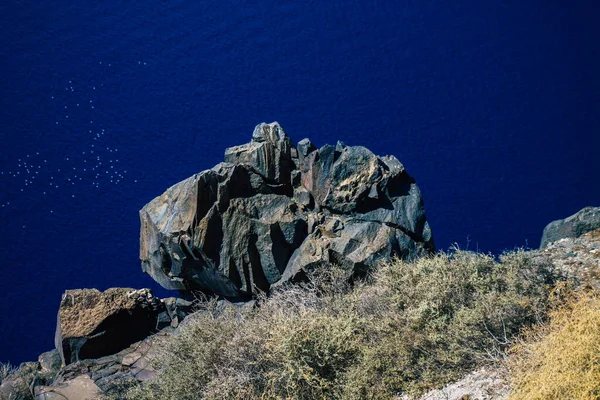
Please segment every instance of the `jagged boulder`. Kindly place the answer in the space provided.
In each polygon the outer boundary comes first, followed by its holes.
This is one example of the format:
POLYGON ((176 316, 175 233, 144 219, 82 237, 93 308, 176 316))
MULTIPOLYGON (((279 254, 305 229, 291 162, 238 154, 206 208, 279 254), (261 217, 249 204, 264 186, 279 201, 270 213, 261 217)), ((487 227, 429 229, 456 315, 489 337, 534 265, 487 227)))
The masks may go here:
POLYGON ((586 233, 600 228, 600 207, 586 207, 575 214, 565 219, 557 220, 550 223, 545 227, 541 241, 540 248, 546 248, 549 244, 564 238, 577 238, 586 233))
POLYGON ((83 359, 93 359, 117 353, 133 343, 143 339, 157 331, 157 324, 159 315, 166 312, 164 303, 152 295, 148 289, 137 290, 129 288, 110 288, 103 292, 93 289, 86 289, 68 290, 63 294, 58 314, 55 338, 55 345, 64 366, 83 359))
POLYGON ((259 124, 255 129, 250 143, 225 150, 225 162, 174 185, 141 209, 140 257, 143 269, 165 288, 183 291, 200 290, 230 297, 246 297, 286 282, 304 279, 310 270, 338 264, 346 269, 349 277, 362 273, 373 267, 381 260, 396 256, 408 258, 434 252, 432 233, 426 219, 421 193, 400 162, 393 156, 379 157, 362 146, 348 146, 340 142, 335 146, 326 145, 318 149, 307 139, 302 139, 296 147, 277 122, 269 124, 259 124))
POLYGON ((307 279, 307 274, 319 268, 325 268, 334 264, 343 268, 347 273, 347 279, 364 274, 379 262, 390 258, 393 254, 402 258, 409 258, 414 255, 423 254, 425 248, 415 242, 401 230, 387 225, 378 221, 368 221, 342 216, 324 217, 324 222, 318 225, 312 233, 306 237, 301 246, 293 253, 281 278, 276 285, 280 285, 289 282, 301 281, 307 279))

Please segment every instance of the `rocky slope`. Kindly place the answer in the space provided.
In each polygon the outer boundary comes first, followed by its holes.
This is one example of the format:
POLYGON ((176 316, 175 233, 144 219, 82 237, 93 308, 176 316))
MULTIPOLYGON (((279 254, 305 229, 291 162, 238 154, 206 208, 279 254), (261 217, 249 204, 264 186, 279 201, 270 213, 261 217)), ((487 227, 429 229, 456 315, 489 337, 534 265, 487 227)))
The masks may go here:
MULTIPOLYGON (((140 257, 143 269, 165 288, 178 290, 182 296, 158 300, 148 289, 114 288, 101 292, 94 289, 69 290, 63 295, 58 313, 54 349, 41 355, 36 362, 24 363, 0 382, 0 399, 97 399, 106 394, 117 393, 122 387, 154 378, 157 372, 149 365, 149 359, 193 312, 200 313, 188 299, 196 289, 221 296, 220 307, 224 310, 254 305, 249 300, 259 292, 268 292, 271 288, 306 279, 314 270, 340 266, 348 279, 374 268, 378 263, 396 256, 409 259, 434 252, 432 234, 426 219, 419 188, 394 156, 378 157, 363 147, 349 147, 340 142, 317 149, 307 138, 295 146, 277 123, 257 125, 250 143, 225 150, 225 162, 176 184, 141 209, 140 257)), ((551 224, 545 229, 541 249, 533 252, 538 262, 551 263, 582 285, 600 288, 600 208, 586 208, 576 215, 551 224)), ((510 390, 497 371, 481 370, 446 388, 428 394, 422 399, 503 399, 510 390)))
MULTIPOLYGON (((572 281, 580 286, 600 290, 600 217, 600 207, 587 207, 568 218, 551 222, 544 230, 540 249, 530 251, 536 263, 542 263, 551 264, 572 281)), ((419 400, 504 400, 509 397, 511 388, 507 372, 501 364, 496 367, 487 367, 469 374, 459 381, 437 390, 432 391, 422 396, 419 400)), ((407 397, 399 400, 409 400, 407 397)))
POLYGON ((196 290, 246 302, 255 294, 267 292, 273 287, 304 280, 313 271, 337 265, 344 269, 347 279, 363 274, 383 260, 393 257, 412 258, 432 253, 434 249, 432 234, 426 218, 420 192, 414 180, 394 156, 378 157, 364 147, 346 145, 341 142, 318 149, 306 138, 294 145, 277 122, 257 125, 249 143, 226 149, 224 162, 178 183, 146 205, 141 211, 140 257, 143 269, 165 288, 180 291, 181 298, 156 299, 148 289, 112 288, 102 293, 94 289, 69 290, 63 296, 58 313, 54 349, 41 355, 37 362, 25 363, 1 382, 0 398, 93 398, 121 385, 151 378, 154 373, 146 360, 162 336, 172 334, 181 320, 193 310, 190 300, 196 290))
POLYGON ((553 221, 546 226, 543 232, 540 248, 545 248, 551 243, 555 242, 561 239, 577 238, 584 234, 595 230, 600 227, 600 207, 586 207, 575 214, 565 219, 553 221))

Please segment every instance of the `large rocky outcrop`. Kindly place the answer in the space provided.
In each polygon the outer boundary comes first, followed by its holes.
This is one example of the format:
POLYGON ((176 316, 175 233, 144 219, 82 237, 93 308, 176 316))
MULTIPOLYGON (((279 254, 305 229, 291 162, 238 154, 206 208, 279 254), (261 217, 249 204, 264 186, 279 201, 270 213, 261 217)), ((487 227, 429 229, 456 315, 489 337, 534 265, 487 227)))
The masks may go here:
POLYGON ((564 238, 577 238, 582 235, 600 228, 600 207, 586 207, 575 214, 565 219, 553 221, 546 226, 543 232, 540 248, 546 248, 549 244, 564 238))
POLYGON ((143 269, 165 288, 182 291, 202 290, 229 297, 245 297, 283 283, 303 279, 313 268, 323 268, 335 263, 345 268, 349 277, 365 272, 380 260, 395 256, 410 258, 434 251, 433 238, 425 215, 420 190, 401 164, 394 156, 378 157, 364 147, 351 147, 339 142, 334 146, 326 145, 318 149, 306 138, 295 146, 277 122, 269 124, 260 124, 255 129, 250 143, 225 150, 225 162, 174 185, 141 209, 140 257, 143 269))

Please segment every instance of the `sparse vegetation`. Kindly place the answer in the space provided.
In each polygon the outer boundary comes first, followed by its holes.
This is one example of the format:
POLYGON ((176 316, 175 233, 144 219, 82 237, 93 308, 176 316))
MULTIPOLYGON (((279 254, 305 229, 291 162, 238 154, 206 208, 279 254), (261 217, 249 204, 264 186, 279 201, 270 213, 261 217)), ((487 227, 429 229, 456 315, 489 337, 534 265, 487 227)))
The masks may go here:
POLYGON ((0 385, 4 379, 11 373, 15 371, 16 371, 16 367, 13 366, 9 363, 4 363, 0 362, 0 385))
POLYGON ((206 309, 189 318, 154 363, 160 370, 159 377, 122 395, 129 399, 392 399, 401 393, 415 395, 445 384, 486 363, 504 358, 505 351, 524 327, 542 322, 549 307, 549 291, 559 278, 548 266, 535 264, 525 251, 520 250, 504 254, 498 259, 488 255, 457 250, 452 253, 441 253, 409 263, 397 260, 384 265, 365 281, 356 283, 351 289, 339 278, 345 274, 334 271, 313 277, 313 284, 285 288, 260 301, 254 310, 219 310, 214 302, 205 303, 206 309))
POLYGON ((0 384, 4 382, 8 378, 11 382, 12 392, 10 398, 6 399, 0 392, 0 400, 10 400, 14 399, 25 400, 34 400, 33 389, 33 383, 37 376, 37 370, 34 366, 35 363, 23 363, 18 368, 8 364, 2 364, 0 368, 0 372, 2 379, 0 379, 0 384))
POLYGON ((514 390, 511 400, 579 399, 584 400, 600 400, 600 294, 596 292, 575 292, 564 287, 559 287, 560 299, 560 306, 550 312, 550 322, 536 326, 528 330, 523 340, 511 349, 511 362, 514 390))

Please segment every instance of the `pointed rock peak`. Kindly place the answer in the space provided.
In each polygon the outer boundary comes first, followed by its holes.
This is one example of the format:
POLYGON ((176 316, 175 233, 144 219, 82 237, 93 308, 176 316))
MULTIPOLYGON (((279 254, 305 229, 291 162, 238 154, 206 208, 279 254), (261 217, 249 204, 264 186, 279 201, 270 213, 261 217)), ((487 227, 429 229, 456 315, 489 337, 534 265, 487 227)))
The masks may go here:
POLYGON ((336 145, 336 151, 339 152, 343 152, 347 147, 347 146, 344 142, 340 141, 338 141, 336 145))
POLYGON ((255 128, 252 135, 252 141, 257 142, 269 142, 275 145, 279 142, 286 141, 291 143, 290 138, 286 134, 282 127, 276 121, 269 124, 265 123, 258 124, 255 128))
POLYGON ((291 149, 292 145, 291 141, 277 122, 268 124, 262 123, 256 126, 253 133, 251 142, 246 144, 229 148, 225 152, 225 161, 234 164, 244 164, 253 168, 264 177, 269 180, 279 184, 289 184, 290 176, 291 171, 295 168, 292 159, 291 149))
POLYGON ((305 157, 312 152, 316 150, 316 146, 307 138, 304 138, 298 142, 297 147, 298 153, 303 157, 305 157))

